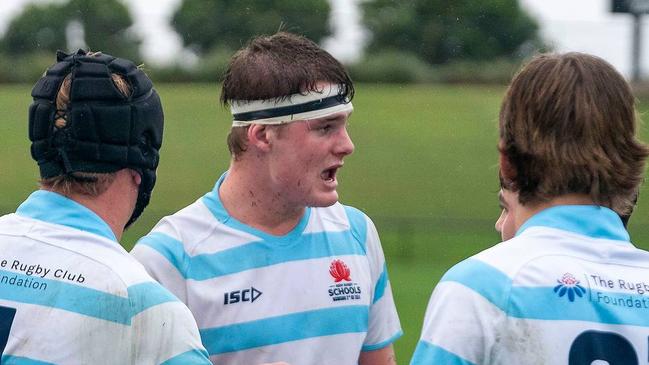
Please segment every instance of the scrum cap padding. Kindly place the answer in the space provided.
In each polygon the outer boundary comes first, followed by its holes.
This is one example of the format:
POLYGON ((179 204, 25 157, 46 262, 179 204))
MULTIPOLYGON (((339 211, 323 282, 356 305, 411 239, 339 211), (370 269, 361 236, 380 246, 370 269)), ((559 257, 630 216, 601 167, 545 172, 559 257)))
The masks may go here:
POLYGON ((32 91, 34 101, 30 107, 29 118, 29 137, 32 142, 32 157, 38 162, 43 179, 75 172, 111 172, 126 168, 155 170, 158 164, 163 130, 163 114, 160 100, 149 78, 131 62, 103 54, 96 56, 87 56, 82 50, 72 55, 58 54, 58 60, 36 84, 32 91), (63 117, 66 121, 66 127, 58 128, 54 124, 57 118, 56 97, 63 80, 69 73, 71 77, 70 100, 63 117), (131 86, 133 93, 126 97, 120 92, 111 78, 112 72, 123 76, 131 86))

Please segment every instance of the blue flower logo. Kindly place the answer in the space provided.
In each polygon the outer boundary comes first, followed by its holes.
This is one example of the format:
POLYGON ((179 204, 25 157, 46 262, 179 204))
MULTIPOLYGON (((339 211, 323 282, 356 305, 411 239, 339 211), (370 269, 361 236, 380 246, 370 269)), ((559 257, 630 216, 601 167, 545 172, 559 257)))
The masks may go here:
POLYGON ((570 302, 574 302, 575 296, 582 297, 586 290, 580 284, 579 286, 580 281, 575 278, 572 274, 566 272, 561 279, 556 281, 560 284, 554 287, 554 292, 558 294, 560 298, 567 294, 567 296, 570 302))

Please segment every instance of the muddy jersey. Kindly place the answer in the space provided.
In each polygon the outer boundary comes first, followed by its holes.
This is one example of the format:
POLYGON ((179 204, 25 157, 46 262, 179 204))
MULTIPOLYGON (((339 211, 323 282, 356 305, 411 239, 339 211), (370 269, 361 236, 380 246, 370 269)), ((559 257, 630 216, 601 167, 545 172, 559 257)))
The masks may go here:
POLYGON ((293 230, 284 236, 273 236, 250 227, 229 216, 217 196, 222 177, 212 191, 188 207, 162 220, 151 232, 137 243, 132 253, 155 278, 187 304, 197 320, 203 342, 213 362, 220 364, 250 364, 274 361, 285 361, 292 364, 356 364, 361 351, 377 350, 390 344, 402 334, 395 308, 382 251, 376 230, 370 220, 358 210, 338 204, 325 208, 307 208, 303 218, 293 230))
POLYGON ((91 210, 59 194, 40 190, 32 194, 14 213, 0 217, 0 352, 2 365, 134 364, 211 364, 201 343, 195 322, 186 306, 149 276, 143 267, 120 246, 108 225, 91 210))
POLYGON ((514 238, 484 251, 456 265, 445 274, 434 291, 427 310, 420 342, 410 364, 590 364, 597 360, 607 361, 611 364, 644 364, 648 358, 649 322, 649 253, 633 247, 619 217, 611 209, 595 206, 559 206, 543 210, 526 221, 514 238))

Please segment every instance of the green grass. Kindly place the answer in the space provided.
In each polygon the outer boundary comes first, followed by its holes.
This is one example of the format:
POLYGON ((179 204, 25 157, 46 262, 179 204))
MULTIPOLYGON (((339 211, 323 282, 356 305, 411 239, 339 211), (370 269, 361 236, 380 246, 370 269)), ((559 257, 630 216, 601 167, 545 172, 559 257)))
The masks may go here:
MULTIPOLYGON (((492 224, 499 213, 496 196, 498 188, 497 174, 496 125, 499 105, 504 87, 464 86, 394 86, 358 85, 350 131, 356 146, 356 152, 347 159, 341 174, 340 200, 363 210, 374 219, 381 235, 389 266, 391 282, 405 335, 395 344, 399 363, 407 363, 418 339, 425 307, 434 286, 445 270, 458 261, 499 241, 492 224)), ((214 85, 158 85, 166 115, 165 139, 155 192, 150 206, 136 225, 124 235, 123 244, 128 249, 162 217, 187 205, 212 188, 214 182, 230 163, 225 141, 231 118, 218 104, 218 87, 214 85)), ((29 85, 1 85, 0 90, 0 107, 3 111, 0 121, 0 189, 3 193, 0 202, 0 213, 13 211, 37 185, 38 170, 30 157, 27 136, 27 109, 31 100, 29 85)), ((638 246, 649 248, 649 205, 643 202, 649 195, 645 188, 641 194, 639 206, 631 222, 631 233, 638 246)), ((641 111, 649 110, 649 103, 640 103, 641 111)), ((642 125, 642 133, 647 141, 647 128, 642 125)))

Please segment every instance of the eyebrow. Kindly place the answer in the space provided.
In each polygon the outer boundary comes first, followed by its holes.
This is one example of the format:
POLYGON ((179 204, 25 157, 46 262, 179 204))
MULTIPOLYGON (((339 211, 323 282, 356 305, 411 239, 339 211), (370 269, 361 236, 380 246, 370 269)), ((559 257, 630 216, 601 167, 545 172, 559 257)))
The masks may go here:
POLYGON ((320 118, 315 118, 310 120, 317 121, 326 121, 324 122, 339 120, 345 118, 349 118, 351 115, 353 111, 349 111, 351 112, 338 112, 334 114, 327 115, 320 118))
POLYGON ((501 209, 505 209, 506 207, 505 201, 503 196, 502 191, 499 191, 498 196, 499 205, 501 209))

